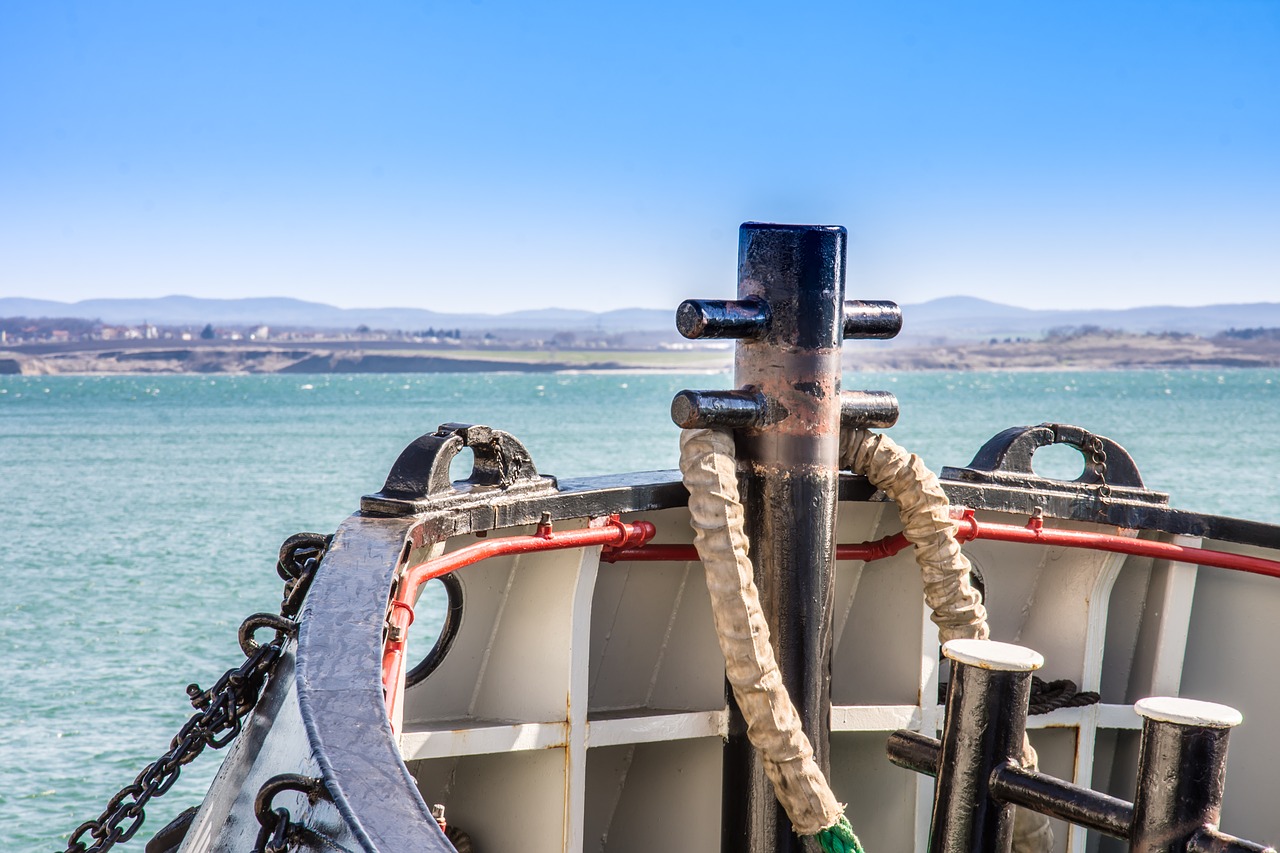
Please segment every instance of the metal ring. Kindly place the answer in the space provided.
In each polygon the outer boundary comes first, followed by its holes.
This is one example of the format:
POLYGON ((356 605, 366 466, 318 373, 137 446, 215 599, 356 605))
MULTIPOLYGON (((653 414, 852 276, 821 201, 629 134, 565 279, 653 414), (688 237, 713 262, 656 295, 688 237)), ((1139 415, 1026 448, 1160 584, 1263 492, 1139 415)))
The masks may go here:
POLYGON ((444 585, 448 598, 448 603, 444 622, 440 634, 432 648, 422 661, 406 672, 405 679, 406 688, 414 686, 429 677, 443 661, 449 652, 459 630, 464 610, 464 597, 461 583, 455 574, 446 574, 437 579, 444 585))
POLYGON ((278 614, 264 613, 258 613, 250 616, 243 621, 238 630, 239 645, 246 656, 252 656, 261 646, 254 638, 256 631, 261 628, 271 628, 277 631, 280 635, 291 636, 297 627, 297 623, 278 614))
POLYGON ((254 814, 261 826, 266 826, 275 820, 275 813, 272 807, 272 801, 279 793, 290 790, 305 794, 311 803, 322 797, 327 798, 328 794, 322 778, 287 773, 277 775, 265 781, 260 788, 254 800, 254 814))

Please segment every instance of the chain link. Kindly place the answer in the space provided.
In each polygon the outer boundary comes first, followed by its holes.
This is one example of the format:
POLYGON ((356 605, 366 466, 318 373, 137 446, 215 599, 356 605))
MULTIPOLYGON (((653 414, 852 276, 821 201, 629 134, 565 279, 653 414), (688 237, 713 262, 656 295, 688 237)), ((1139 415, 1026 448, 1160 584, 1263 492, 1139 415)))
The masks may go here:
POLYGON ((1104 504, 1111 498, 1112 490, 1107 481, 1107 456, 1103 440, 1098 436, 1089 434, 1086 440, 1090 454, 1090 462, 1098 477, 1098 497, 1104 504))
MULTIPOLYGON (((227 670, 209 690, 203 690, 196 684, 187 685, 187 694, 196 711, 174 736, 166 753, 145 767, 132 783, 115 794, 99 816, 78 826, 71 834, 63 853, 104 853, 118 843, 128 842, 137 832, 145 819, 145 807, 152 798, 165 794, 178 779, 181 767, 192 762, 207 747, 223 749, 241 732, 244 717, 253 709, 286 641, 296 628, 296 622, 269 615, 255 614, 241 626, 240 637, 251 636, 246 658, 238 667, 227 670), (252 631, 260 626, 276 628, 275 638, 263 645, 252 641, 252 631)), ((281 616, 295 616, 330 538, 313 534, 299 534, 285 541, 277 569, 287 580, 281 616)))

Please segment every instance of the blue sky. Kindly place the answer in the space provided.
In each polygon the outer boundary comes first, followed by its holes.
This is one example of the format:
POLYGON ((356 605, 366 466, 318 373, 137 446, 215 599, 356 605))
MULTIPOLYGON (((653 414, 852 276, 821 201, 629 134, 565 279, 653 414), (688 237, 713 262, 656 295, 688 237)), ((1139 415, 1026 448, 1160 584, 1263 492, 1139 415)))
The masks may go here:
POLYGON ((541 307, 672 307, 685 297, 733 295, 737 223, 749 219, 846 225, 851 233, 848 296, 913 302, 960 293, 1031 307, 1092 307, 1280 300, 1280 4, 1273 0, 768 3, 264 2, 50 2, 0 4, 0 295, 73 300, 96 297, 289 295, 349 307, 413 306, 455 311, 497 311, 541 307))

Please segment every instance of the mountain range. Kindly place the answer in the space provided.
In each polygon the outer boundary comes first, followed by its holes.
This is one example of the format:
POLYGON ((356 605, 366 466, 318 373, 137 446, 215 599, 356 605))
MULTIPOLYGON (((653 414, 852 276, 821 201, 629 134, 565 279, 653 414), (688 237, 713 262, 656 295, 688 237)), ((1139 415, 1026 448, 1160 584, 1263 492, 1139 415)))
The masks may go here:
MULTIPOLYGON (((277 328, 354 329, 362 325, 372 328, 414 331, 430 328, 476 330, 557 330, 581 332, 672 331, 674 310, 631 308, 598 313, 582 310, 552 308, 495 314, 455 314, 416 308, 367 308, 345 309, 320 303, 282 297, 223 299, 170 296, 144 299, 94 299, 71 303, 16 297, 0 297, 0 317, 71 317, 113 324, 151 324, 199 328, 208 322, 216 326, 246 326, 262 324, 277 328)), ((1134 332, 1183 332, 1205 336, 1231 328, 1280 327, 1280 303, 1223 304, 1200 306, 1153 306, 1122 309, 1085 309, 1053 310, 1021 308, 966 296, 954 296, 904 306, 904 338, 977 339, 1014 336, 1039 337, 1052 328, 1090 326, 1134 332)))

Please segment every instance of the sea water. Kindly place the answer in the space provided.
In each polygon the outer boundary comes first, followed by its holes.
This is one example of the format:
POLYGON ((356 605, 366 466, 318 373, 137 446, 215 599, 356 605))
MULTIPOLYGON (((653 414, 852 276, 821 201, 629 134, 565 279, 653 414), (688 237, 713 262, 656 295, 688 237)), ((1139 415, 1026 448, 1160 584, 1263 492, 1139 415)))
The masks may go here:
MULTIPOLYGON (((443 422, 485 423, 509 431, 524 441, 541 471, 566 477, 675 467, 678 435, 667 414, 671 395, 684 388, 728 388, 729 375, 609 374, 586 375, 497 375, 0 377, 0 821, 0 850, 60 850, 72 828, 101 812, 108 798, 163 752, 190 711, 183 688, 192 680, 206 686, 241 659, 235 629, 246 614, 278 608, 280 584, 273 566, 279 542, 296 531, 331 532, 367 493, 377 491, 402 446, 443 422)), ((846 376, 845 387, 892 390, 901 401, 903 415, 891 435, 934 467, 966 464, 983 441, 1006 427, 1049 421, 1073 423, 1114 439, 1131 452, 1149 488, 1170 492, 1176 507, 1280 523, 1280 370, 870 374, 846 376)), ((148 812, 144 839, 202 796, 221 755, 208 750, 148 812)), ((1043 474, 1071 479, 1081 471, 1080 456, 1036 456, 1043 474)))

